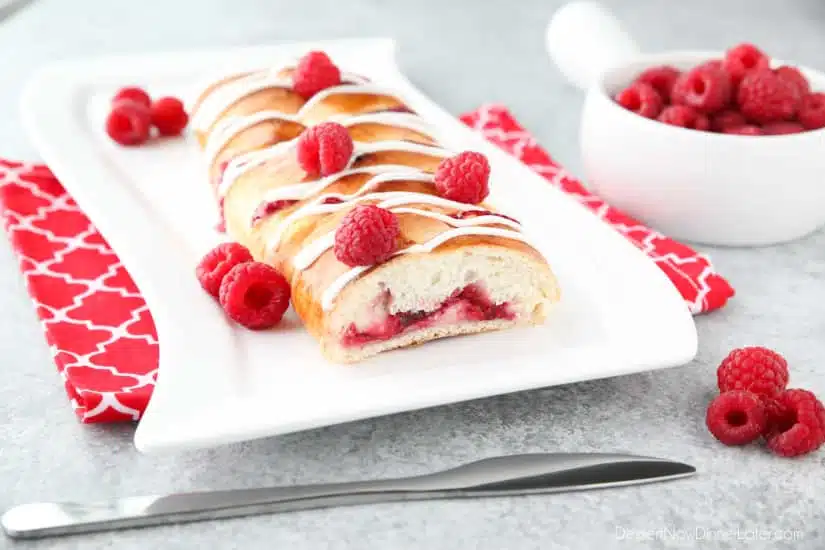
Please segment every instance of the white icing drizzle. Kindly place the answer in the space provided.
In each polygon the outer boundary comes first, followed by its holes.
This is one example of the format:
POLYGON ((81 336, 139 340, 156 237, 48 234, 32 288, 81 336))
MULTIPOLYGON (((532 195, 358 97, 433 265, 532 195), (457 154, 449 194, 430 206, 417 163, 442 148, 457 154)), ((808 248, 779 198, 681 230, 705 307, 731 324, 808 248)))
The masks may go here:
POLYGON ((293 257, 292 262, 295 269, 300 270, 304 270, 310 266, 325 252, 334 246, 335 231, 332 231, 315 240, 304 248, 293 257))
MULTIPOLYGON (((404 254, 415 253, 429 253, 442 244, 454 238, 472 235, 486 235, 518 240, 530 244, 521 232, 504 229, 477 226, 475 227, 456 227, 440 234, 427 242, 413 245, 394 253, 393 257, 404 254)), ((334 280, 325 290, 322 295, 321 305, 324 311, 329 311, 332 307, 337 296, 347 285, 373 266, 358 266, 347 271, 334 280)))
MULTIPOLYGON (((278 246, 288 226, 297 220, 305 217, 335 212, 362 202, 370 200, 381 200, 380 207, 385 208, 392 208, 406 204, 429 204, 463 211, 482 210, 476 205, 462 203, 427 194, 407 191, 395 191, 372 193, 366 193, 370 188, 374 188, 376 184, 370 185, 377 178, 373 178, 359 189, 356 193, 349 195, 334 193, 323 194, 310 203, 303 206, 283 219, 278 225, 272 236, 267 242, 267 248, 271 250, 278 246), (338 203, 324 204, 325 199, 336 198, 342 201, 338 203)), ((474 218, 479 225, 483 223, 493 223, 505 225, 517 229, 521 228, 520 223, 492 213, 488 215, 481 215, 474 218)), ((406 181, 415 180, 414 174, 399 174, 387 174, 383 181, 406 181)), ((424 214, 454 226, 457 219, 433 212, 424 214)), ((392 212, 421 214, 424 210, 395 208, 392 212)), ((417 181, 431 180, 431 175, 428 179, 422 178, 417 181)))
POLYGON ((267 192, 262 199, 262 205, 279 200, 304 200, 321 191, 341 179, 355 174, 371 174, 376 176, 365 182, 364 187, 370 186, 374 187, 383 181, 392 181, 398 179, 414 179, 420 181, 431 180, 431 176, 408 166, 400 165, 378 165, 348 169, 330 175, 318 180, 280 187, 267 192), (383 176, 391 179, 375 179, 383 176), (426 180, 421 176, 427 176, 426 180), (402 175, 406 177, 395 177, 402 175))
POLYGON ((351 127, 360 124, 366 124, 370 123, 374 124, 385 125, 406 129, 417 132, 437 141, 434 135, 435 129, 425 121, 418 115, 413 113, 393 112, 379 112, 375 113, 369 113, 351 116, 343 115, 339 115, 329 118, 330 121, 337 122, 346 127, 351 127))
POLYGON ((346 94, 357 95, 357 94, 387 96, 392 97, 404 104, 403 100, 399 95, 397 91, 378 85, 367 83, 365 84, 344 84, 324 89, 312 96, 300 109, 300 116, 304 116, 309 111, 332 95, 346 94))
MULTIPOLYGON (((404 193, 402 192, 374 193, 367 193, 382 183, 393 181, 417 181, 428 182, 432 181, 432 176, 422 172, 399 172, 395 173, 381 173, 374 176, 362 185, 357 192, 350 195, 335 193, 323 194, 311 203, 303 206, 285 218, 278 226, 276 231, 267 243, 268 249, 273 249, 277 247, 289 223, 301 218, 322 213, 333 212, 352 204, 378 196, 384 196, 390 193, 404 193), (324 200, 329 198, 337 198, 344 202, 334 204, 323 204, 324 200)), ((275 199, 261 204, 267 204, 276 200, 297 200, 285 193, 275 199)), ((319 189, 315 188, 301 196, 305 198, 321 191, 326 185, 319 189)), ((406 192, 421 197, 426 197, 430 195, 406 192)), ((250 225, 256 223, 254 217, 250 225)))
MULTIPOLYGON (((441 213, 421 210, 414 208, 392 208, 392 212, 399 214, 412 214, 425 216, 435 219, 452 226, 461 227, 466 225, 458 222, 462 222, 473 221, 477 223, 473 224, 465 224, 467 225, 479 225, 496 224, 505 225, 516 230, 521 230, 521 224, 515 221, 493 213, 480 215, 471 218, 457 219, 441 213)), ((408 202, 414 204, 427 202, 413 199, 408 202)))
MULTIPOLYGON (((266 110, 247 115, 230 117, 223 119, 210 131, 209 136, 205 149, 206 166, 211 167, 217 155, 229 141, 241 132, 261 122, 272 120, 280 120, 301 123, 301 113, 290 115, 275 110, 266 110)), ((343 115, 332 117, 328 121, 338 122, 347 128, 359 124, 371 123, 403 128, 420 133, 434 140, 434 130, 417 115, 410 113, 384 112, 351 116, 343 115)))
POLYGON ((387 152, 391 151, 406 152, 447 158, 453 156, 454 152, 440 146, 423 144, 398 140, 385 140, 374 142, 361 142, 357 143, 354 152, 352 162, 355 162, 360 156, 380 152, 387 152))
MULTIPOLYGON (((246 75, 213 90, 204 98, 192 115, 191 124, 194 129, 203 131, 208 129, 226 109, 247 96, 262 90, 275 87, 288 89, 292 89, 292 79, 276 76, 282 69, 264 69, 246 75)), ((307 108, 310 104, 315 105, 320 100, 336 93, 377 93, 394 96, 393 92, 377 86, 369 84, 365 78, 352 73, 342 73, 341 77, 343 81, 355 82, 355 84, 344 84, 324 90, 315 95, 303 108, 307 108), (373 91, 380 88, 381 92, 373 91), (320 95, 322 99, 316 100, 320 95)))
POLYGON ((296 143, 297 139, 287 141, 278 143, 268 148, 248 152, 234 158, 228 163, 226 168, 222 175, 217 191, 217 195, 222 198, 226 195, 231 187, 238 178, 249 170, 259 166, 271 159, 279 155, 296 143))
MULTIPOLYGON (((427 204, 464 211, 480 210, 479 206, 460 203, 424 193, 402 192, 368 193, 382 183, 393 181, 411 181, 432 182, 433 175, 404 165, 381 165, 349 169, 317 180, 283 187, 270 191, 264 196, 262 205, 279 200, 304 200, 320 193, 330 185, 344 177, 356 174, 373 175, 355 193, 348 195, 333 193, 324 194, 295 211, 279 223, 275 233, 266 245, 271 249, 277 246, 289 224, 303 217, 337 211, 367 200, 382 200, 377 205, 398 214, 413 214, 438 220, 452 227, 424 243, 415 244, 394 253, 393 257, 403 254, 431 252, 444 243, 459 236, 486 235, 528 242, 521 232, 519 223, 493 213, 460 219, 438 212, 403 206, 413 204, 427 204), (323 204, 328 198, 337 198, 343 202, 323 204), (511 228, 485 227, 490 224, 503 225, 511 228)), ((320 91, 311 98, 293 115, 271 110, 226 119, 219 122, 210 133, 205 149, 207 161, 210 167, 219 153, 234 136, 258 123, 269 120, 282 120, 303 123, 307 113, 329 97, 340 94, 357 94, 390 96, 405 104, 396 91, 369 83, 358 75, 342 72, 342 80, 351 82, 320 91)), ((239 78, 212 91, 202 100, 192 117, 192 126, 198 130, 206 130, 232 105, 251 94, 271 87, 292 88, 292 80, 277 77, 279 71, 266 69, 239 78)), ((353 115, 337 115, 327 119, 349 127, 359 124, 372 123, 408 129, 422 134, 437 142, 432 128, 416 114, 388 111, 353 115)), ((218 196, 223 197, 238 178, 249 170, 262 165, 294 145, 298 138, 237 156, 228 163, 218 187, 218 196)), ((398 140, 387 140, 379 142, 356 143, 350 166, 361 156, 378 152, 399 151, 447 158, 454 154, 443 147, 398 140)), ((295 270, 307 269, 325 252, 334 246, 335 234, 333 230, 304 247, 291 259, 295 270)), ((322 294, 322 308, 328 311, 343 288, 373 266, 351 268, 330 284, 322 294)))
MULTIPOLYGON (((296 142, 298 138, 285 142, 281 142, 267 148, 246 153, 235 158, 228 165, 222 176, 218 189, 218 197, 224 197, 236 180, 247 171, 260 165, 283 152, 285 148, 296 142)), ((386 141, 363 143, 356 143, 354 153, 350 161, 350 166, 362 155, 380 152, 397 151, 436 156, 444 158, 451 156, 451 152, 441 147, 397 140, 386 140, 386 141)), ((268 201, 290 198, 287 193, 293 193, 300 186, 322 185, 326 178, 313 182, 306 182, 292 186, 286 186, 274 190, 264 198, 268 201)), ((320 188, 325 187, 345 174, 346 170, 328 177, 335 177, 320 188)), ((409 171, 409 167, 404 167, 409 171)))
MULTIPOLYGON (((485 231, 455 234, 459 236, 466 234, 507 236, 515 231, 492 228, 477 227, 492 223, 500 223, 520 228, 519 224, 496 215, 488 215, 462 219, 458 219, 435 212, 411 208, 398 209, 388 208, 395 200, 391 199, 376 205, 382 208, 386 208, 395 213, 410 213, 439 220, 457 229, 476 229, 485 231), (485 233, 487 229, 506 232, 505 234, 493 233, 485 233)), ((311 243, 295 255, 292 262, 295 269, 303 270, 311 266, 321 255, 334 246, 335 231, 331 231, 311 243)), ((449 230, 423 244, 413 245, 398 253, 422 251, 421 247, 436 242, 432 247, 433 249, 445 241, 438 241, 442 236, 453 233, 455 230, 449 230)), ((399 204, 422 203, 428 202, 420 199, 426 196, 415 193, 409 195, 420 195, 416 197, 408 197, 406 201, 399 204)), ((521 236, 521 232, 514 232, 521 236)))
POLYGON ((256 72, 220 86, 205 97, 192 115, 191 125, 195 130, 206 131, 225 110, 241 99, 256 92, 270 88, 292 88, 292 80, 277 77, 275 71, 265 71, 263 72, 256 72))
POLYGON ((279 111, 269 110, 257 112, 253 114, 242 116, 235 116, 223 119, 210 131, 208 140, 205 149, 206 166, 211 167, 214 162, 215 158, 227 143, 239 133, 261 122, 271 120, 282 120, 292 122, 299 122, 297 118, 293 115, 288 115, 279 111))

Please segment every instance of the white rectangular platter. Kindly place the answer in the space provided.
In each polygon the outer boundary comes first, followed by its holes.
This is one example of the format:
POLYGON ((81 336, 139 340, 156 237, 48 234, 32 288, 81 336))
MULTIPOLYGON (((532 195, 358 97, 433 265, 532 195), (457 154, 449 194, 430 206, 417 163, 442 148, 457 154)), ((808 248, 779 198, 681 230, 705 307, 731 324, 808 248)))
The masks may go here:
POLYGON ((67 63, 46 68, 31 81, 21 103, 28 132, 48 164, 110 243, 147 299, 161 341, 158 387, 136 432, 135 445, 144 453, 207 447, 493 395, 685 364, 694 357, 698 343, 692 317, 674 287, 647 257, 584 208, 517 161, 486 142, 418 91, 396 66, 394 43, 386 38, 308 43, 232 50, 123 57, 67 63), (344 69, 397 89, 404 101, 436 127, 446 146, 485 152, 492 166, 490 201, 518 218, 558 275, 563 298, 542 327, 449 339, 385 354, 352 367, 328 363, 292 312, 278 329, 256 334, 232 324, 199 285, 193 271, 199 258, 222 238, 214 230, 216 214, 200 151, 192 138, 163 140, 138 148, 119 148, 104 134, 103 123, 110 98, 118 87, 129 84, 145 85, 151 93, 191 96, 194 86, 210 75, 289 63, 310 49, 323 49, 344 69))

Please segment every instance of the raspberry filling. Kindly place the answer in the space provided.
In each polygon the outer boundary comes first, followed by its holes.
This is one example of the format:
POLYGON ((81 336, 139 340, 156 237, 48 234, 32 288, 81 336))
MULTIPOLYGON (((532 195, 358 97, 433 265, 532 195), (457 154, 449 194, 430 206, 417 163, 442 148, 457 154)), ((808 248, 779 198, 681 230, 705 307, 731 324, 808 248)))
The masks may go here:
POLYGON ((469 210, 457 212, 451 216, 457 219, 465 219, 472 218, 480 216, 497 216, 511 221, 516 223, 520 223, 517 219, 500 213, 495 213, 488 210, 469 210))
POLYGON ((261 220, 278 212, 283 209, 288 207, 298 202, 297 200, 292 200, 286 199, 284 200, 278 200, 269 202, 262 204, 258 207, 253 215, 252 222, 253 225, 261 220))
POLYGON ((376 114, 393 112, 398 113, 402 113, 415 114, 415 111, 404 105, 400 105, 398 106, 389 108, 379 109, 374 111, 370 111, 370 114, 376 114))
MULTIPOLYGON (((352 324, 344 331, 340 342, 346 347, 359 347, 370 343, 388 340, 401 334, 440 325, 494 320, 513 320, 516 316, 507 302, 500 304, 493 303, 486 292, 475 283, 455 292, 433 311, 422 310, 399 312, 388 316, 361 331, 352 324)), ((391 299, 391 295, 381 296, 388 303, 391 299)))

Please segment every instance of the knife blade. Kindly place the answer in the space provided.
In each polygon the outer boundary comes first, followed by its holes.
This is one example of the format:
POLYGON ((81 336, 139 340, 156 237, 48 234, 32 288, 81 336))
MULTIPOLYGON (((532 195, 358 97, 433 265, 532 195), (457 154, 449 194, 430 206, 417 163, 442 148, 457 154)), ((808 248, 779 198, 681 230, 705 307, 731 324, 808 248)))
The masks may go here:
POLYGON ((540 453, 502 456, 483 459, 443 471, 413 477, 308 485, 212 491, 129 497, 99 502, 40 502, 25 504, 9 509, 0 519, 4 532, 11 538, 35 538, 208 520, 337 506, 413 500, 483 497, 551 493, 613 487, 677 479, 696 474, 695 468, 687 464, 659 458, 617 454, 579 453, 540 453))

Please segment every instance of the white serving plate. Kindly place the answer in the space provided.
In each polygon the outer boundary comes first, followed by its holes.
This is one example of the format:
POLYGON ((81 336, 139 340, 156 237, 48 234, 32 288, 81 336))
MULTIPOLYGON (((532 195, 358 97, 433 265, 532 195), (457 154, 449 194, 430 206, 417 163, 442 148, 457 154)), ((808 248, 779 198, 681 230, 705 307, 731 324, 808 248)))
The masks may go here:
POLYGON ((680 365, 692 360, 697 350, 697 336, 691 315, 671 283, 645 255, 585 209, 519 162, 483 140, 417 90, 397 69, 392 40, 374 39, 306 43, 221 51, 120 57, 63 64, 42 70, 25 90, 22 106, 27 130, 46 161, 111 244, 142 291, 153 314, 161 342, 159 378, 153 398, 135 433, 135 445, 146 453, 213 446, 504 393, 680 365), (323 359, 317 346, 292 312, 279 329, 261 334, 234 326, 200 287, 193 273, 195 264, 221 237, 213 230, 216 215, 200 152, 192 139, 173 139, 138 148, 123 148, 111 143, 102 128, 111 93, 123 84, 140 83, 154 93, 190 94, 194 83, 228 68, 260 67, 288 62, 310 49, 325 49, 342 67, 398 89, 409 105, 434 124, 449 147, 482 151, 492 162, 492 202, 518 217, 559 276, 563 297, 544 326, 444 340, 385 354, 352 367, 332 364, 323 359))

